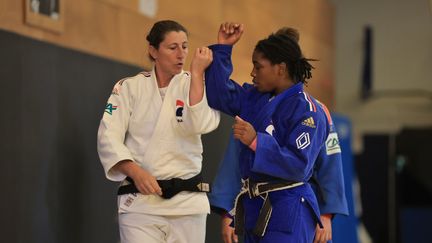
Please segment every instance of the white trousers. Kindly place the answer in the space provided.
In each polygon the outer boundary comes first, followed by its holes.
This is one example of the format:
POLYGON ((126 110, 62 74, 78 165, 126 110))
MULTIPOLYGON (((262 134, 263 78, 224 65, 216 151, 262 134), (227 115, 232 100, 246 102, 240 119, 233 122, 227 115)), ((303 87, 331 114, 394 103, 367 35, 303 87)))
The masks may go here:
POLYGON ((205 241, 206 220, 207 214, 184 215, 180 216, 162 216, 145 214, 131 213, 121 213, 119 216, 119 224, 121 243, 204 243, 205 241))

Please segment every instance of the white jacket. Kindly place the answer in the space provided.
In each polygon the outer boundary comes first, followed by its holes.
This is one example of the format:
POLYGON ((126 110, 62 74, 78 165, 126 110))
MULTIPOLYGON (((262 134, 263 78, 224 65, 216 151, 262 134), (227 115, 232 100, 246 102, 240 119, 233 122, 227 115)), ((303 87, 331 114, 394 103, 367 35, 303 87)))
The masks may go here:
MULTIPOLYGON (((201 102, 193 106, 189 106, 189 90, 191 79, 190 73, 182 71, 171 80, 163 101, 160 95, 154 70, 150 72, 142 72, 134 77, 123 79, 116 84, 108 101, 98 132, 98 153, 108 179, 115 181, 122 181, 127 176, 111 168, 121 160, 133 160, 159 180, 175 178, 188 179, 198 174, 201 170, 203 146, 201 140, 201 135, 216 129, 220 120, 220 114, 208 106, 205 93, 201 102)), ((119 196, 119 212, 130 212, 145 213, 157 215, 183 215, 209 212, 209 205, 205 193, 187 192, 182 192, 170 199, 164 199, 155 195, 130 194, 119 196)))

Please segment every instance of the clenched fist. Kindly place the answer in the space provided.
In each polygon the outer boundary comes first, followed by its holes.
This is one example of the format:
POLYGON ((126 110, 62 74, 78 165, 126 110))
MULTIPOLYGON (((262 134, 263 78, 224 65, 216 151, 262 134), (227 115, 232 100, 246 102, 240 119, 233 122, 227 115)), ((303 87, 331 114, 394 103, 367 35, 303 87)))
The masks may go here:
POLYGON ((232 45, 236 44, 243 34, 244 28, 243 24, 227 22, 221 24, 218 34, 218 44, 221 44, 232 45))
POLYGON ((197 48, 197 49, 191 63, 191 67, 190 69, 192 74, 203 75, 206 68, 210 65, 213 60, 213 55, 211 50, 207 47, 199 47, 201 48, 197 48))

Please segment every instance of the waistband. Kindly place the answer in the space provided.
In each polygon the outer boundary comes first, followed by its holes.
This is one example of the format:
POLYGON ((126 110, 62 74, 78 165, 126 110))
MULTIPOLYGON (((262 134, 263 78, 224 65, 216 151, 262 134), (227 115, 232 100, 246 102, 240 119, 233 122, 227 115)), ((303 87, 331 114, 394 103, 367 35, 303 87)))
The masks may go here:
MULTIPOLYGON (((202 174, 200 173, 195 176, 188 179, 174 178, 167 180, 157 180, 158 183, 162 190, 162 198, 169 199, 173 197, 177 194, 182 191, 199 192, 211 192, 210 185, 211 184, 203 182, 202 174)), ((122 195, 132 193, 139 193, 139 191, 134 183, 133 179, 127 176, 126 180, 131 184, 120 186, 118 189, 117 195, 122 195)))
POLYGON ((245 216, 243 202, 243 197, 247 195, 251 198, 257 197, 261 197, 264 201, 259 214, 258 219, 254 228, 253 231, 254 234, 261 237, 264 236, 267 226, 271 216, 272 211, 272 207, 271 203, 269 199, 269 193, 275 191, 285 190, 300 186, 304 184, 304 182, 261 182, 255 183, 248 179, 242 180, 242 188, 240 192, 236 197, 234 209, 229 213, 234 216, 235 234, 244 234, 244 218, 245 216))

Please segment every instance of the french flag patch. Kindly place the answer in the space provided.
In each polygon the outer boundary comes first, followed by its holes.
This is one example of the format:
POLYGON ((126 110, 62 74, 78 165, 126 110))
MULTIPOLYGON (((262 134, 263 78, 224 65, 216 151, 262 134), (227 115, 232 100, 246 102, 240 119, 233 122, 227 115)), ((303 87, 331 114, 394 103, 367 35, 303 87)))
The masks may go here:
POLYGON ((176 100, 176 116, 177 122, 183 122, 183 120, 182 115, 183 117, 184 102, 180 100, 176 100))

